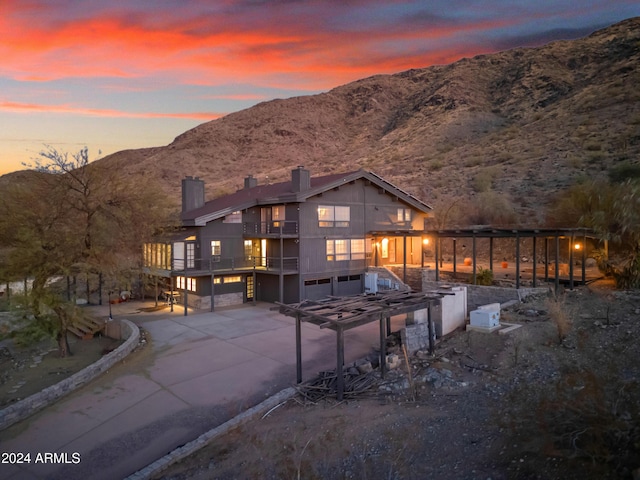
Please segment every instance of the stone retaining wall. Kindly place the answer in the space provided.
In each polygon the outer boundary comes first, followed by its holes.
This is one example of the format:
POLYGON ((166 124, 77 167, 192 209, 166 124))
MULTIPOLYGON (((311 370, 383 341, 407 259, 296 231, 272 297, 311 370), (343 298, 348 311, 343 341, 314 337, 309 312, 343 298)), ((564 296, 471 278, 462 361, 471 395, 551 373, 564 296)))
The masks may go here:
POLYGON ((9 406, 0 411, 0 430, 5 429, 19 421, 24 419, 58 400, 96 377, 127 356, 138 344, 140 333, 138 327, 133 323, 124 319, 120 319, 121 336, 127 340, 117 348, 94 363, 60 382, 9 406))

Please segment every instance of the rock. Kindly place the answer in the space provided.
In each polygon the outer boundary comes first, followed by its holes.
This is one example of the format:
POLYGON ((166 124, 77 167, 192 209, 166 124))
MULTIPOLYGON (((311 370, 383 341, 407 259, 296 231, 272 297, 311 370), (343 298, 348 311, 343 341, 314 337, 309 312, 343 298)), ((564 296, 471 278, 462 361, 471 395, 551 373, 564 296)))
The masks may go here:
POLYGON ((360 364, 356 367, 360 374, 368 373, 373 371, 373 368, 371 363, 369 362, 365 362, 360 364))
POLYGON ((353 376, 357 376, 361 373, 358 368, 354 367, 351 367, 347 369, 348 374, 349 374, 353 376))

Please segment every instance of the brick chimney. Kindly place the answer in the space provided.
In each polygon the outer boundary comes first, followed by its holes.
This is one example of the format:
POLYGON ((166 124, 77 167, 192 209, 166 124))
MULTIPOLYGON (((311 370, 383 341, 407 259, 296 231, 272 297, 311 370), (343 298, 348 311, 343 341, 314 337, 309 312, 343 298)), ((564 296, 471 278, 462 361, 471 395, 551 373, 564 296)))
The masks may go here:
POLYGON ((204 206, 205 200, 205 196, 204 181, 196 177, 188 176, 182 180, 182 212, 187 212, 204 206))
POLYGON ((244 180, 244 189, 247 189, 252 188, 257 186, 258 182, 257 178, 254 178, 250 173, 244 180))
POLYGON ((310 171, 306 169, 305 170, 303 166, 299 166, 291 172, 292 176, 292 191, 295 193, 301 192, 310 189, 310 171))

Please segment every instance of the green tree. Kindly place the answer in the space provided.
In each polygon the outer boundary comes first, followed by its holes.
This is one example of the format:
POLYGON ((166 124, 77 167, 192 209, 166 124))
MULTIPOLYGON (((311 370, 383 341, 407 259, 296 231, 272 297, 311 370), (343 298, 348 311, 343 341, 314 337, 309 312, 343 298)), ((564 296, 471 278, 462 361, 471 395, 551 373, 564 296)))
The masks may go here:
POLYGON ((57 338, 61 357, 68 354, 67 330, 81 313, 74 303, 64 299, 49 282, 57 276, 78 275, 103 275, 114 283, 139 272, 142 243, 148 240, 157 228, 165 223, 166 211, 159 187, 142 178, 131 178, 120 175, 117 168, 105 166, 102 162, 91 163, 86 148, 70 156, 48 146, 32 166, 35 170, 27 182, 8 187, 0 202, 3 214, 0 220, 0 247, 10 252, 4 275, 13 278, 31 278, 33 282, 27 301, 30 327, 57 338))
POLYGON ((603 239, 608 240, 617 245, 622 254, 620 258, 601 259, 601 268, 613 275, 619 288, 640 288, 640 183, 632 179, 624 182, 609 183, 603 180, 589 181, 573 186, 557 198, 548 216, 550 225, 576 226, 593 229, 603 239))

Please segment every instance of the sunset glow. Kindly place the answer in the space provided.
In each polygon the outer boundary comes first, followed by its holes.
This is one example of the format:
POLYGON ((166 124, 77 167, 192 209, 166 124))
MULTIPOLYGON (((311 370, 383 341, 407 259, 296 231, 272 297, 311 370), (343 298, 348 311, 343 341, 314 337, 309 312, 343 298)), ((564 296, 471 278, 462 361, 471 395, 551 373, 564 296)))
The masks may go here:
POLYGON ((228 0, 208 2, 176 0, 125 2, 95 2, 2 0, 0 59, 0 174, 22 168, 44 144, 59 145, 64 151, 87 145, 95 157, 123 149, 164 145, 191 127, 266 100, 318 93, 366 76, 448 63, 463 58, 519 46, 536 46, 558 39, 576 38, 621 20, 640 15, 640 6, 636 1, 617 0, 509 2, 421 1, 382 0, 339 2, 332 0, 299 2, 228 0))

